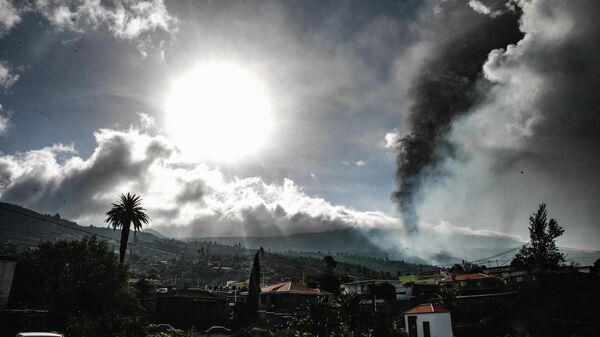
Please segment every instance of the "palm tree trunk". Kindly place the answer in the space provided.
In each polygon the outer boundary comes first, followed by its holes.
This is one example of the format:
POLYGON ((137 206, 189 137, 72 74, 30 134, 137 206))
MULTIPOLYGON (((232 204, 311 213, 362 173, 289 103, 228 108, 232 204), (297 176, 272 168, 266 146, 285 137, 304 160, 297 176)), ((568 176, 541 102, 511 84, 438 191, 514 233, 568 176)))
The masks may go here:
POLYGON ((128 241, 130 227, 130 223, 129 222, 121 228, 120 252, 120 263, 123 264, 126 253, 128 241))

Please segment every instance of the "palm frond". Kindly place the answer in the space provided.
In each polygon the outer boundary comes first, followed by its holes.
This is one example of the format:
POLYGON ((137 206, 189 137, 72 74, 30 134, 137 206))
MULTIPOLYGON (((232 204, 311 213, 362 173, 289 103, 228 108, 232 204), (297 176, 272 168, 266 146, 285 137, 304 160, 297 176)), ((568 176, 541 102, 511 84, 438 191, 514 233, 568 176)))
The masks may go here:
POLYGON ((105 222, 111 225, 115 229, 129 227, 133 222, 134 231, 141 230, 144 224, 149 224, 149 218, 141 204, 142 200, 140 196, 128 193, 119 195, 119 203, 113 203, 111 209, 106 214, 107 217, 105 222))

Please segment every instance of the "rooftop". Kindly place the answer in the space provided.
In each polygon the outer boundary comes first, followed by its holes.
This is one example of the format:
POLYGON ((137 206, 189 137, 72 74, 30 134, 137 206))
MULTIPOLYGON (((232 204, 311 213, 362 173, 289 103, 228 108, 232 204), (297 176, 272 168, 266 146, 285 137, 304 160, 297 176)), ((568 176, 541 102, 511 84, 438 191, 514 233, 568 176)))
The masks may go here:
POLYGON ((472 273, 474 274, 469 274, 457 275, 453 276, 452 281, 461 281, 470 280, 489 279, 495 279, 498 277, 481 273, 472 273))
POLYGON ((431 303, 425 303, 427 304, 422 304, 404 312, 404 314, 423 314, 442 313, 447 313, 451 312, 447 309, 440 306, 435 305, 431 303))
POLYGON ((329 295, 330 293, 317 288, 306 288, 291 282, 283 282, 261 288, 261 294, 265 294, 270 293, 270 294, 277 293, 290 293, 312 295, 329 295))
POLYGON ((343 283, 343 285, 352 285, 356 284, 373 283, 386 283, 384 282, 391 283, 400 283, 400 281, 398 280, 390 279, 392 280, 384 279, 368 279, 370 280, 365 280, 355 281, 351 282, 343 283))

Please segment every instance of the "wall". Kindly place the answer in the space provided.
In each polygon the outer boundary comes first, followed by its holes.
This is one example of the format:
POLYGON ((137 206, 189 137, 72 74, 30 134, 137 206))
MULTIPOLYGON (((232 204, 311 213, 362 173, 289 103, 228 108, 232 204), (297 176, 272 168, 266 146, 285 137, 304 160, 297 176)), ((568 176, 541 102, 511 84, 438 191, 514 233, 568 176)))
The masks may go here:
POLYGON ((424 321, 428 321, 430 325, 431 337, 453 337, 452 331, 451 318, 450 313, 434 313, 430 314, 405 315, 405 325, 408 334, 408 316, 417 316, 417 337, 424 337, 423 324, 424 321))
POLYGON ((13 279, 16 265, 16 261, 10 260, 0 260, 0 309, 6 308, 8 304, 8 301, 13 279))

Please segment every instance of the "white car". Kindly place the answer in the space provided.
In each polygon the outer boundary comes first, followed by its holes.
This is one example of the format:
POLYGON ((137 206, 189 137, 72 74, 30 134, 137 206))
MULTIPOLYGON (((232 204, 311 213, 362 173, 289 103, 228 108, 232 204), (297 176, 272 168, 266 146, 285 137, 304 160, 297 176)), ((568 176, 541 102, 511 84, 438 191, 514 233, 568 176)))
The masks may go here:
POLYGON ((179 334, 183 333, 183 330, 175 328, 169 324, 158 324, 157 327, 161 332, 175 333, 179 334))
POLYGON ((16 335, 16 337, 64 337, 64 335, 59 333, 51 332, 21 332, 16 335))
POLYGON ((221 326, 212 326, 203 333, 208 336, 225 334, 227 334, 232 331, 231 330, 225 327, 221 326))

